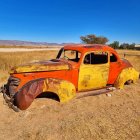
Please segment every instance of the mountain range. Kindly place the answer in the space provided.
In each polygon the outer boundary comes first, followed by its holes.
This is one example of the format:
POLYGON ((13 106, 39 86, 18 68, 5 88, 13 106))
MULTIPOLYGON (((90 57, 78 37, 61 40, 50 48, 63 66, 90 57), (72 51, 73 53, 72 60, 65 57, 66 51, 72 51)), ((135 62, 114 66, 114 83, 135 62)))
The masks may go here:
POLYGON ((5 46, 63 46, 67 44, 76 44, 74 43, 64 43, 58 44, 60 43, 54 43, 40 42, 25 41, 15 40, 0 40, 0 46, 4 45, 5 46))

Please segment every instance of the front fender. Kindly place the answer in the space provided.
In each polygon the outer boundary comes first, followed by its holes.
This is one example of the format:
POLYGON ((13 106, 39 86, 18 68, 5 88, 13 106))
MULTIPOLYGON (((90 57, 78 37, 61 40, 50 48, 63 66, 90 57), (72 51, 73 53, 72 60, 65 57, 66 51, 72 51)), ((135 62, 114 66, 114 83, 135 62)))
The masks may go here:
POLYGON ((36 97, 43 92, 46 92, 47 95, 47 92, 52 92, 58 95, 60 102, 65 102, 71 99, 76 95, 76 91, 75 87, 71 82, 59 79, 49 78, 42 78, 40 79, 36 79, 31 81, 27 83, 16 93, 14 99, 15 97, 15 105, 22 110, 24 110, 28 108, 36 97))
POLYGON ((65 102, 71 99, 76 95, 76 91, 75 87, 71 82, 64 80, 50 78, 46 78, 48 79, 45 79, 44 83, 43 92, 49 91, 50 92, 56 93, 58 96, 60 100, 60 102, 65 102))

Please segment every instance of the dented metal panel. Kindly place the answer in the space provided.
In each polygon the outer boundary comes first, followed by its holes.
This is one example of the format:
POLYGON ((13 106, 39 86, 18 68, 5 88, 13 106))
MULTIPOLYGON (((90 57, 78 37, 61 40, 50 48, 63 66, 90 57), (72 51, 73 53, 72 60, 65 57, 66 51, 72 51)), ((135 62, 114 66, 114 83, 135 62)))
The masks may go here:
POLYGON ((103 51, 99 50, 97 51, 93 51, 85 53, 84 57, 83 55, 83 60, 80 67, 79 74, 78 87, 78 91, 92 90, 92 89, 104 87, 107 85, 108 78, 109 72, 109 68, 108 53, 107 51, 103 51), (105 56, 106 58, 105 62, 102 58, 102 62, 101 59, 99 61, 99 55, 100 57, 101 58, 105 56), (87 59, 89 61, 90 59, 90 62, 86 63, 87 59), (98 60, 94 58, 97 57, 98 57, 98 60), (89 58, 86 56, 90 56, 89 58))
POLYGON ((60 61, 56 62, 50 61, 44 61, 40 62, 37 62, 24 65, 19 66, 14 68, 9 72, 12 73, 19 73, 28 72, 32 72, 47 71, 52 71, 57 70, 55 71, 60 70, 68 70, 69 68, 69 64, 65 62, 60 61))
POLYGON ((60 102, 65 102, 71 99, 76 95, 76 91, 75 87, 71 82, 63 80, 57 79, 49 78, 45 80, 44 83, 43 92, 44 92, 48 91, 53 92, 57 94, 60 100, 60 102))
POLYGON ((46 92, 47 95, 47 92, 52 92, 58 95, 60 102, 65 102, 69 100, 75 96, 76 94, 75 86, 71 83, 70 82, 58 79, 46 78, 48 79, 39 79, 31 81, 22 87, 15 95, 15 102, 19 109, 20 108, 22 110, 27 109, 35 98, 40 94, 43 92, 46 92))
POLYGON ((18 108, 22 110, 27 109, 35 98, 36 96, 43 92, 43 87, 44 79, 39 79, 37 80, 31 81, 26 84, 16 93, 14 99, 15 97, 15 103, 18 108))
POLYGON ((82 64, 80 67, 79 76, 78 87, 78 91, 88 90, 97 88, 101 87, 105 87, 107 83, 109 70, 109 64, 107 63, 108 64, 92 65, 88 65, 82 64))
POLYGON ((132 67, 128 67, 130 68, 123 69, 121 73, 119 75, 114 85, 117 89, 118 88, 123 89, 125 82, 129 80, 132 80, 134 84, 136 81, 137 79, 138 81, 139 76, 139 72, 138 72, 132 67))

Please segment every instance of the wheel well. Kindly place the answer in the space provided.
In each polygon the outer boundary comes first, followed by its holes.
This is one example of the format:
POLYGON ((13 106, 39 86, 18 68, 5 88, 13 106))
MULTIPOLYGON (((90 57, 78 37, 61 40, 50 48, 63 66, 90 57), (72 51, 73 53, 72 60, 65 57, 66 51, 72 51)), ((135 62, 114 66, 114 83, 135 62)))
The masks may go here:
POLYGON ((56 101, 60 102, 59 96, 55 93, 51 92, 43 92, 36 97, 37 98, 47 98, 52 99, 56 101))
POLYGON ((123 84, 126 85, 130 85, 130 84, 134 82, 132 81, 134 80, 130 79, 128 80, 123 84))

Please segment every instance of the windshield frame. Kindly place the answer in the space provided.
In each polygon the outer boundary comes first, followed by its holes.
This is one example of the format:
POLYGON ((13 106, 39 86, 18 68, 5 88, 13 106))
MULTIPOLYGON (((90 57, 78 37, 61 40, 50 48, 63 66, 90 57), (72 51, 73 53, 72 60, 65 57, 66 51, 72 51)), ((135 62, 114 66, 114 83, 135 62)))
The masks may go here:
POLYGON ((82 54, 80 51, 73 49, 67 49, 61 48, 59 51, 57 56, 56 59, 61 59, 70 60, 70 61, 78 63, 80 61, 82 54), (65 51, 72 51, 76 52, 75 56, 76 54, 75 58, 75 61, 71 59, 68 59, 67 55, 65 58, 65 51), (63 53, 64 53, 64 57, 62 58, 60 58, 63 53), (79 55, 80 53, 80 57, 78 57, 79 55))

